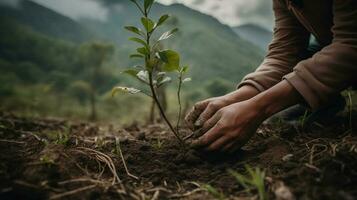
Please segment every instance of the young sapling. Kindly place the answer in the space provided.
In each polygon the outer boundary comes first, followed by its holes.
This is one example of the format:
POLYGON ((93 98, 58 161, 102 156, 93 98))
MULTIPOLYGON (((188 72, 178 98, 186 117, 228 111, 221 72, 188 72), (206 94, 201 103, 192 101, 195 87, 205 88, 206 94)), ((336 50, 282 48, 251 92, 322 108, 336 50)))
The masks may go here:
POLYGON ((139 0, 129 0, 134 3, 142 15, 141 19, 141 23, 143 27, 143 30, 134 26, 127 26, 124 28, 136 35, 137 36, 128 39, 140 45, 140 47, 136 49, 136 53, 131 55, 130 58, 137 59, 142 59, 143 63, 143 66, 136 66, 122 72, 133 77, 148 87, 150 92, 146 92, 135 88, 127 87, 115 87, 112 91, 112 97, 117 93, 136 94, 141 93, 152 98, 157 106, 161 116, 180 143, 185 144, 179 133, 179 126, 182 112, 181 99, 181 92, 182 84, 191 80, 190 78, 184 78, 188 70, 188 66, 180 66, 180 55, 176 51, 169 49, 162 50, 159 45, 161 41, 168 39, 178 31, 177 27, 164 33, 156 39, 154 39, 154 35, 160 26, 161 26, 168 20, 170 16, 166 14, 160 17, 157 22, 149 18, 149 14, 154 3, 154 0, 145 0, 141 4, 139 0), (157 90, 164 85, 169 83, 173 80, 167 74, 171 72, 176 73, 178 81, 177 97, 179 106, 177 124, 176 122, 176 127, 170 122, 159 100, 157 90))

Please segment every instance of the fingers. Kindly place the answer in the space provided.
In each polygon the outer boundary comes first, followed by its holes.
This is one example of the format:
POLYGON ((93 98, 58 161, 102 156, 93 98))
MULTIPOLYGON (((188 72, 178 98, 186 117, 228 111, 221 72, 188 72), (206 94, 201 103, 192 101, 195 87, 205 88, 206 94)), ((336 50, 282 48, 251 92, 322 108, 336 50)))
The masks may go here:
POLYGON ((212 102, 208 104, 204 110, 200 115, 197 120, 195 124, 195 126, 202 127, 206 121, 210 119, 220 108, 220 106, 216 104, 218 103, 212 103, 212 102))
POLYGON ((245 145, 246 141, 244 140, 240 140, 236 141, 228 148, 226 149, 228 150, 224 151, 231 154, 234 153, 238 150, 245 145))
POLYGON ((215 126, 198 139, 193 141, 192 143, 192 147, 197 148, 207 146, 209 145, 218 139, 223 135, 222 132, 222 127, 218 122, 215 126))
POLYGON ((199 116, 200 116, 202 112, 207 106, 209 101, 203 101, 195 104, 195 105, 186 116, 185 119, 186 122, 190 129, 193 130, 195 128, 194 125, 194 124, 199 116))
POLYGON ((196 132, 194 137, 196 138, 200 137, 205 133, 215 126, 218 121, 220 120, 221 116, 221 114, 217 112, 217 113, 203 124, 203 127, 196 132))
POLYGON ((231 150, 231 148, 235 145, 235 141, 230 141, 229 143, 224 146, 221 150, 223 152, 229 152, 227 151, 231 150))
POLYGON ((221 150, 225 145, 231 141, 231 138, 224 136, 221 137, 217 140, 215 141, 206 148, 207 151, 214 151, 221 150))

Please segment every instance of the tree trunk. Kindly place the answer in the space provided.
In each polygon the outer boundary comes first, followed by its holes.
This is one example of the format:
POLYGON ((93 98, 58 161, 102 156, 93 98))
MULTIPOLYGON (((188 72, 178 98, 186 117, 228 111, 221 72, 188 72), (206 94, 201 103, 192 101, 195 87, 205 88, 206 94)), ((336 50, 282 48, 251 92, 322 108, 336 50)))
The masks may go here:
POLYGON ((91 110, 90 119, 89 117, 90 121, 94 121, 97 120, 96 105, 95 93, 96 92, 92 91, 90 97, 91 110))

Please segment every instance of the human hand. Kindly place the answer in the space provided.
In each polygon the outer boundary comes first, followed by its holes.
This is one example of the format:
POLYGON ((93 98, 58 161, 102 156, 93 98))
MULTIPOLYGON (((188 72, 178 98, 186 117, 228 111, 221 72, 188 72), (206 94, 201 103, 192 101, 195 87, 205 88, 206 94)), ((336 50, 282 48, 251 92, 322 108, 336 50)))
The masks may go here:
POLYGON ((216 97, 212 98, 196 103, 189 113, 187 115, 185 119, 187 124, 192 131, 203 126, 204 122, 211 118, 217 111, 226 106, 237 102, 246 100, 254 96, 260 92, 253 87, 247 85, 233 92, 226 95, 220 97, 216 97))
POLYGON ((265 119, 266 117, 262 114, 259 106, 255 105, 254 101, 250 100, 241 102, 235 103, 222 108, 218 111, 208 120, 204 124, 200 132, 205 134, 198 139, 192 142, 192 145, 197 148, 204 148, 205 150, 212 151, 233 152, 245 144, 251 137, 259 126, 265 119))
POLYGON ((218 111, 208 120, 204 124, 199 135, 204 134, 199 138, 192 142, 193 147, 200 147, 210 151, 214 151, 233 152, 245 144, 255 132, 259 125, 266 119, 274 114, 291 106, 301 102, 302 98, 296 89, 285 80, 282 81, 266 91, 248 100, 232 104, 223 108, 218 111), (289 97, 287 98, 281 98, 283 97, 289 97))

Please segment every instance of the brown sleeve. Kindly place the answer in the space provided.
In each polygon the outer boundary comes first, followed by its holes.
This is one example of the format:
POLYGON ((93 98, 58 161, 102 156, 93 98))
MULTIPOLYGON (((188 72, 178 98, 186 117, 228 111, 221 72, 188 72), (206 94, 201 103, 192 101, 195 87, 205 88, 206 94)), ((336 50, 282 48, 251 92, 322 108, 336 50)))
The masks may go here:
POLYGON ((282 80, 283 76, 290 73, 299 61, 301 61, 309 43, 309 38, 310 34, 303 26, 293 14, 289 11, 285 1, 283 0, 273 0, 273 7, 275 18, 275 24, 273 41, 269 46, 268 53, 263 62, 257 69, 256 71, 246 76, 239 85, 238 88, 246 84, 253 86, 261 92, 273 86, 282 80))
POLYGON ((302 61, 295 67, 293 72, 284 77, 285 79, 292 84, 312 108, 318 108, 329 100, 329 98, 351 85, 356 84, 357 80, 357 0, 334 0, 333 7, 334 21, 334 25, 332 29, 334 36, 332 43, 324 48, 319 52, 315 54, 312 58, 302 61))

